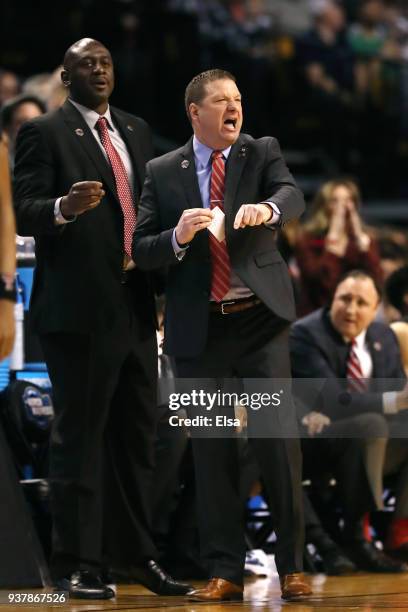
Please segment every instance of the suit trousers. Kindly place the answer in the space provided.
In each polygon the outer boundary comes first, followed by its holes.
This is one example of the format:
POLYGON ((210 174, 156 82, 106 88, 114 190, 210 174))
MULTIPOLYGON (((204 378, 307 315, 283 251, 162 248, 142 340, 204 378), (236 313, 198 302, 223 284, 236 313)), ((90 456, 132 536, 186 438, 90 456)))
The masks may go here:
MULTIPOLYGON (((262 304, 245 311, 227 315, 211 312, 206 350, 196 357, 175 359, 178 378, 206 379, 203 383, 206 387, 210 378, 216 387, 222 378, 244 377, 254 392, 258 387, 256 379, 268 379, 268 384, 273 385, 273 378, 290 379, 290 366, 288 346, 288 323, 278 318, 262 304)), ((237 441, 234 436, 212 435, 197 438, 193 431, 192 438, 197 487, 197 503, 201 553, 211 575, 242 584, 245 558, 244 509, 239 493, 239 467, 237 441)), ((280 422, 272 406, 265 421, 259 412, 248 409, 248 440, 260 469, 277 534, 276 563, 280 575, 302 570, 304 528, 303 523, 301 484, 301 455, 299 439, 279 436, 280 422), (264 430, 260 437, 260 426, 264 430), (270 432, 264 429, 271 426, 270 432), (256 421, 262 419, 261 425, 256 421)), ((294 420, 294 410, 288 407, 288 414, 283 417, 286 421, 294 420)))
POLYGON ((141 324, 131 306, 129 289, 123 284, 123 299, 111 328, 103 332, 88 334, 65 332, 43 334, 40 338, 53 388, 55 415, 50 444, 51 507, 53 518, 53 550, 51 564, 52 576, 56 579, 69 574, 76 569, 100 568, 102 561, 117 568, 136 564, 144 559, 156 557, 156 551, 150 535, 151 525, 151 493, 157 411, 156 399, 157 347, 155 331, 141 333, 141 324))
POLYGON ((353 524, 362 519, 365 512, 381 508, 381 497, 377 497, 371 474, 377 471, 382 472, 383 454, 383 439, 386 434, 386 425, 382 416, 374 413, 365 413, 332 422, 324 428, 322 433, 310 438, 305 431, 302 440, 303 464, 303 472, 304 478, 311 479, 313 484, 320 485, 324 480, 326 486, 330 476, 334 476, 337 483, 338 498, 347 524, 353 524))

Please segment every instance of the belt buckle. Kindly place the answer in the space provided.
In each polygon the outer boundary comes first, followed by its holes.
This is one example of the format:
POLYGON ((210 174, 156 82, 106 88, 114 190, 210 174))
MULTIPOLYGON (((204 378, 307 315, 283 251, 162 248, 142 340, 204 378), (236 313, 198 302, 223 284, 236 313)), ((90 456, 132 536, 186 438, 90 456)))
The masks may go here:
POLYGON ((227 315, 231 313, 229 313, 224 311, 224 306, 230 305, 235 303, 235 299, 234 301, 225 302, 221 303, 221 314, 223 315, 227 315))

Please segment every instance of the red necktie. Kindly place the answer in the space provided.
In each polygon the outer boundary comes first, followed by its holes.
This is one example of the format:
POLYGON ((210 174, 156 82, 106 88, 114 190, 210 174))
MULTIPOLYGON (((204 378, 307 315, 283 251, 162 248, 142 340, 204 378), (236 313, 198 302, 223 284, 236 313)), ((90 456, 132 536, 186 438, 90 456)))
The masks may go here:
MULTIPOLYGON (((220 302, 230 289, 230 285, 231 267, 225 239, 220 243, 211 232, 209 235, 212 266, 211 296, 215 301, 220 302)), ((212 154, 212 168, 210 186, 210 208, 212 209, 217 206, 223 211, 224 207, 225 175, 225 162, 221 151, 214 151, 212 154)))
POLYGON ((136 225, 136 215, 134 207, 133 197, 127 173, 121 158, 119 154, 113 145, 110 138, 107 125, 107 119, 104 117, 100 117, 96 124, 102 144, 106 152, 112 168, 115 180, 117 193, 122 209, 124 217, 124 251, 131 258, 131 250, 133 233, 136 225))
POLYGON ((346 366, 346 370, 347 384, 348 390, 351 391, 362 393, 367 391, 367 381, 363 378, 363 374, 360 361, 355 351, 356 343, 355 338, 351 344, 346 366))

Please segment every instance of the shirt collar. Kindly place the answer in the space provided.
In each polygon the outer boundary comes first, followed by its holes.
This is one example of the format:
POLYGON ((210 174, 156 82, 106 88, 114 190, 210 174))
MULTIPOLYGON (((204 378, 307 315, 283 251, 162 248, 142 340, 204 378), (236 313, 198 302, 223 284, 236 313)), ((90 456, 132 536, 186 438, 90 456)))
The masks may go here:
POLYGON ((355 345, 357 349, 364 349, 365 347, 366 341, 366 337, 367 329, 364 329, 359 335, 355 337, 355 345))
MULTIPOLYGON (((193 139, 193 147, 197 170, 208 167, 213 150, 209 147, 200 142, 194 134, 193 139)), ((229 154, 231 150, 231 146, 230 146, 223 150, 222 151, 223 155, 225 159, 228 159, 229 154)))
POLYGON ((99 115, 98 113, 91 109, 85 106, 74 101, 70 98, 68 98, 69 102, 79 111, 90 129, 94 129, 96 123, 100 117, 105 117, 107 121, 109 130, 114 131, 109 104, 106 111, 103 115, 99 115))

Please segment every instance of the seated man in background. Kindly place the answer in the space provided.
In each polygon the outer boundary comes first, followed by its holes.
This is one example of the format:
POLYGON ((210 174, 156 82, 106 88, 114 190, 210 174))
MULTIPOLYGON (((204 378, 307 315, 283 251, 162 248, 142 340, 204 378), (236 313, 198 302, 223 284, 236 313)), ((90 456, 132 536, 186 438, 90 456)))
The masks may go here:
POLYGON ((348 482, 349 502, 355 511, 354 518, 346 517, 343 533, 344 544, 351 558, 359 568, 374 571, 400 571, 406 569, 375 549, 374 545, 364 539, 363 503, 358 513, 357 508, 365 494, 361 488, 352 454, 342 453, 342 446, 349 444, 360 445, 364 456, 366 472, 373 497, 378 508, 382 505, 382 476, 397 475, 396 505, 386 544, 388 553, 403 560, 408 560, 407 548, 408 536, 408 443, 403 436, 408 423, 404 411, 408 408, 407 388, 397 392, 391 390, 405 385, 405 376, 398 344, 394 334, 387 325, 374 321, 380 297, 378 289, 368 273, 356 270, 346 274, 338 284, 330 307, 318 310, 295 323, 291 335, 291 356, 294 377, 306 379, 317 378, 324 379, 324 390, 320 393, 318 407, 303 416, 302 422, 308 428, 308 436, 303 440, 304 464, 307 469, 314 465, 318 472, 324 464, 334 463, 344 469, 344 478, 348 482), (382 424, 383 433, 379 435, 378 427, 382 424))

